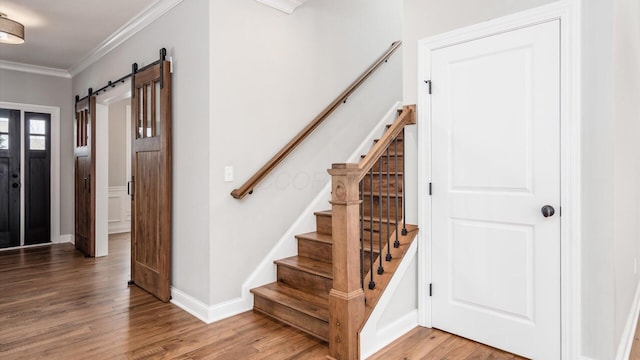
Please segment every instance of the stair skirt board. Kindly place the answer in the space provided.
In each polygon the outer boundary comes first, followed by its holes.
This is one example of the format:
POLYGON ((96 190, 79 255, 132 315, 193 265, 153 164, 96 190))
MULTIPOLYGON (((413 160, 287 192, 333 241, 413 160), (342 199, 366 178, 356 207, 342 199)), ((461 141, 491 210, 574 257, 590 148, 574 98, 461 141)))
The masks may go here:
MULTIPOLYGON (((230 317, 252 309, 254 305, 254 296, 249 290, 276 281, 276 268, 274 264, 275 260, 297 255, 297 242, 296 235, 310 231, 315 228, 316 224, 314 213, 325 208, 330 198, 331 185, 329 175, 327 175, 327 182, 318 193, 318 194, 301 213, 292 225, 260 263, 243 284, 240 297, 211 305, 206 304, 184 292, 172 287, 172 303, 204 322, 210 323, 230 317)), ((392 123, 397 117, 397 111, 402 105, 401 101, 396 101, 347 160, 347 162, 355 162, 359 161, 361 154, 368 152, 373 141, 383 133, 387 124, 392 123)))
POLYGON ((413 240, 402 261, 398 267, 372 312, 360 332, 360 344, 361 358, 365 359, 383 348, 417 326, 418 326, 418 309, 413 309, 401 316, 396 320, 389 324, 380 327, 380 321, 394 296, 397 289, 404 279, 411 264, 415 261, 417 262, 417 247, 422 233, 418 233, 417 238, 413 240))

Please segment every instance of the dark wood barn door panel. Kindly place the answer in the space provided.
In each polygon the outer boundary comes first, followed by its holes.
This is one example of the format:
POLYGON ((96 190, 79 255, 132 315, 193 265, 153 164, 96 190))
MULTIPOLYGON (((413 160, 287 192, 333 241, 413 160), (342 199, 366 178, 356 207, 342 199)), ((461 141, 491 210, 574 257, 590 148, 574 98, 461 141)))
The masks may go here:
POLYGON ((132 84, 132 170, 133 194, 132 199, 131 273, 132 282, 164 301, 170 300, 171 244, 171 109, 171 79, 169 62, 164 61, 135 74, 132 84))
POLYGON ((94 141, 95 137, 95 108, 96 100, 95 96, 89 96, 85 100, 81 101, 76 104, 75 132, 76 132, 74 153, 75 161, 75 244, 76 248, 87 256, 95 256, 95 145, 94 141))

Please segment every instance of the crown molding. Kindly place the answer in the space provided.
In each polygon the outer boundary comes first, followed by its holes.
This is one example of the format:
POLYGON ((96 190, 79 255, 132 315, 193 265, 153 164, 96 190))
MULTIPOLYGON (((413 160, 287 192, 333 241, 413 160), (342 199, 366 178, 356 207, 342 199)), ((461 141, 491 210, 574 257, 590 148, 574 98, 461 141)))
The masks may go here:
POLYGON ((296 8, 300 6, 308 0, 255 0, 265 5, 269 6, 273 8, 281 11, 287 14, 292 14, 296 8))
POLYGON ((184 0, 158 0, 148 6, 139 14, 130 20, 101 43, 79 62, 68 70, 72 77, 78 74, 123 43, 137 33, 166 13, 184 0))
POLYGON ((71 78, 71 74, 67 70, 55 68, 33 65, 3 60, 0 60, 0 69, 16 71, 49 76, 65 78, 71 78))

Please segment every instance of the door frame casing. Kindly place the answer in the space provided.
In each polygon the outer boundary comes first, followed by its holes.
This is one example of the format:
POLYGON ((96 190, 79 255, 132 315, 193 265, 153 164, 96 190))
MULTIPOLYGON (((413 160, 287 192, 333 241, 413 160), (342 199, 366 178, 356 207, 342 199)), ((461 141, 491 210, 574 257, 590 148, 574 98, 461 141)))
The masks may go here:
MULTIPOLYGON (((581 345, 581 289, 580 260, 581 246, 580 242, 581 220, 581 176, 580 73, 580 0, 564 0, 554 3, 423 39, 418 41, 418 138, 418 180, 418 226, 423 229, 431 229, 432 206, 428 185, 431 180, 431 108, 429 95, 425 88, 424 80, 430 80, 430 53, 434 50, 485 37, 554 20, 560 20, 560 53, 561 111, 560 115, 561 191, 560 202, 563 209, 561 219, 560 248, 561 256, 560 277, 561 335, 562 359, 579 358, 581 345)), ((419 240, 418 261, 418 321, 421 326, 432 327, 432 302, 427 291, 432 280, 431 257, 431 234, 428 230, 419 240)), ((435 89, 439 84, 431 84, 435 89)))
MULTIPOLYGON (((50 223, 51 229, 50 237, 51 243, 68 242, 68 234, 63 240, 60 231, 60 107, 0 101, 0 108, 15 110, 20 110, 21 128, 23 132, 24 112, 46 113, 51 115, 50 134, 51 138, 50 189, 50 223)), ((24 189, 21 189, 21 244, 24 244, 24 189)), ((24 183, 24 169, 21 169, 21 183, 24 183)), ((24 152, 21 148, 21 163, 24 162, 24 152)), ((42 244, 31 245, 34 246, 41 246, 42 244)))

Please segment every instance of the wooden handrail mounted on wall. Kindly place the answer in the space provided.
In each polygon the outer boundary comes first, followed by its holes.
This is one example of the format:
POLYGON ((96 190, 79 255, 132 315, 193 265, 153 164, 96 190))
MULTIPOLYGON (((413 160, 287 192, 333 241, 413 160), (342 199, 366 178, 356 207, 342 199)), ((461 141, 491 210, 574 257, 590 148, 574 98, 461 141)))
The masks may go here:
POLYGON ((256 185, 260 182, 300 144, 307 137, 327 118, 363 83, 384 63, 388 60, 391 55, 400 47, 402 41, 395 41, 385 53, 345 90, 290 141, 246 182, 239 188, 232 191, 231 194, 235 199, 241 199, 252 192, 256 185))

